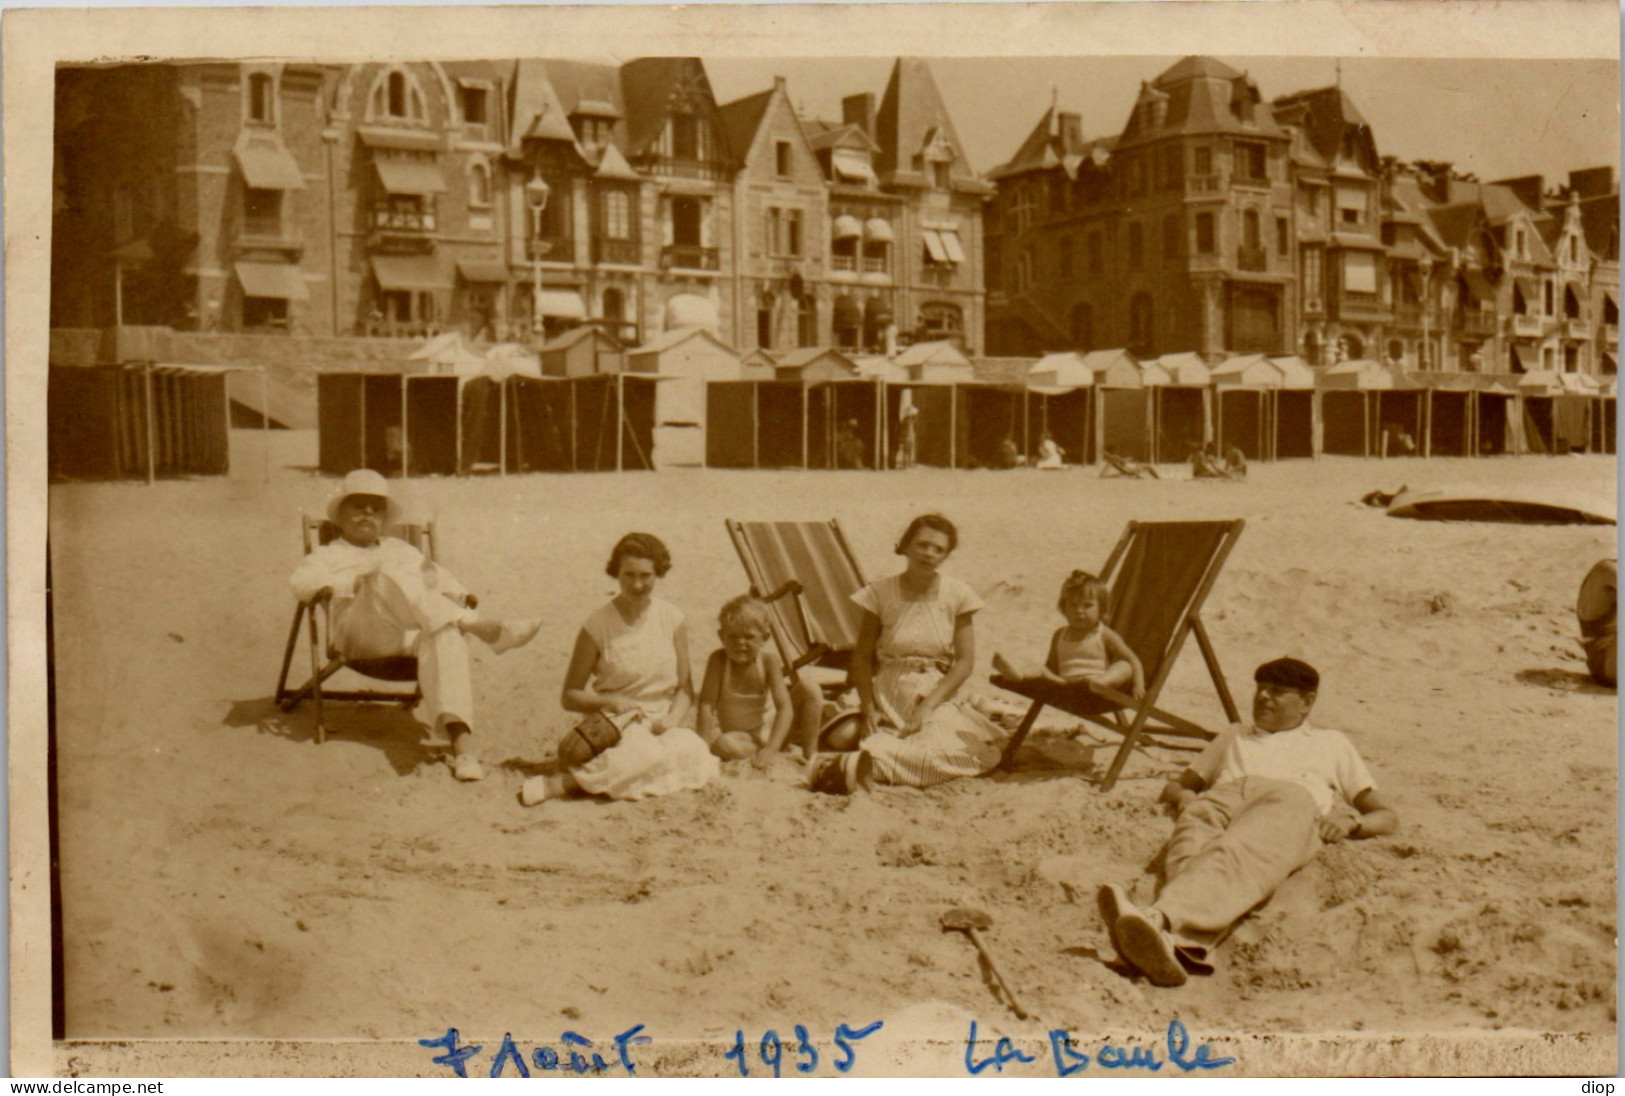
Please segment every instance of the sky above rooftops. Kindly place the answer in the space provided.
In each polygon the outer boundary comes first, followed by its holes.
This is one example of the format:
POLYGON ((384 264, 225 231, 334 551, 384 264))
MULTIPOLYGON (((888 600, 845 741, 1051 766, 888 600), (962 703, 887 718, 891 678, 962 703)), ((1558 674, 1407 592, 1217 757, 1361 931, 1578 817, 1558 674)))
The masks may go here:
MULTIPOLYGON (((1540 173, 1554 186, 1572 169, 1620 164, 1619 69, 1613 60, 1349 59, 1342 61, 1341 84, 1373 128, 1379 152, 1405 159, 1446 160, 1484 180, 1540 173)), ((984 174, 1011 157, 1051 101, 1052 85, 1059 110, 1080 113, 1086 139, 1115 134, 1123 128, 1140 87, 1179 61, 1179 57, 1066 57, 931 58, 930 67, 973 167, 984 174)), ((706 66, 715 94, 722 103, 770 87, 775 74, 786 76, 792 102, 806 114, 838 122, 843 95, 872 92, 879 104, 892 68, 891 57, 795 58, 707 58, 706 66)), ((1254 78, 1266 102, 1294 92, 1332 85, 1339 79, 1335 60, 1328 57, 1242 57, 1219 54, 1218 59, 1254 78)))

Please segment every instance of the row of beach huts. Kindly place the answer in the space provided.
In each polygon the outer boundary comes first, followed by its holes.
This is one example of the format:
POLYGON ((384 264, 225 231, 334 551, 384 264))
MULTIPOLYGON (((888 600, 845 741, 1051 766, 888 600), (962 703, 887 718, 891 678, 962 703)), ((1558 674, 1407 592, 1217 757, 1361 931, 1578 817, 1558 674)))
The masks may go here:
POLYGON ((1262 461, 1320 456, 1462 456, 1615 451, 1616 382, 1575 373, 1405 373, 1365 359, 1314 368, 1292 356, 1175 354, 1143 360, 1123 349, 1052 353, 1036 359, 970 359, 948 341, 915 344, 891 356, 865 356, 828 348, 740 354, 703 327, 677 328, 643 347, 625 348, 599 329, 583 326, 533 351, 510 343, 478 348, 454 333, 434 338, 403 360, 349 371, 324 367, 303 392, 255 367, 139 362, 97 366, 51 366, 48 407, 51 472, 58 478, 149 478, 227 473, 232 425, 317 429, 320 471, 336 476, 358 466, 409 476, 658 469, 663 467, 888 469, 908 462, 948 468, 1002 467, 1035 459, 1047 434, 1070 464, 1098 464, 1108 454, 1151 463, 1181 462, 1206 443, 1262 461))

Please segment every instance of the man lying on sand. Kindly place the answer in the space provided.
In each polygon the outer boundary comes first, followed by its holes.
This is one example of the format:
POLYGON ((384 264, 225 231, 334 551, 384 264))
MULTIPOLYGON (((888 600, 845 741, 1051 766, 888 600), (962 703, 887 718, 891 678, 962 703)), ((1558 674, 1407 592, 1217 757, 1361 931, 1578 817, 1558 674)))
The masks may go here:
POLYGON ((1379 799, 1374 781, 1355 748, 1341 732, 1313 727, 1306 722, 1317 695, 1319 675, 1310 665, 1284 657, 1258 667, 1251 725, 1235 725, 1220 734, 1161 795, 1177 814, 1174 830, 1165 850, 1165 882, 1155 902, 1142 910, 1129 901, 1125 889, 1108 883, 1099 891, 1099 908, 1117 953, 1159 986, 1179 986, 1187 980, 1187 968, 1211 974, 1210 952, 1242 917, 1271 896, 1284 879, 1310 861, 1324 843, 1389 834, 1397 830, 1397 815, 1379 799))
POLYGON ((453 773, 463 781, 481 780, 485 772, 471 744, 473 703, 466 633, 478 637, 499 653, 528 643, 540 628, 540 620, 503 623, 482 618, 467 606, 467 594, 457 580, 405 541, 383 535, 387 526, 399 521, 399 504, 390 497, 387 480, 375 470, 351 471, 327 507, 328 519, 337 527, 340 537, 308 554, 290 579, 295 596, 303 601, 330 589, 332 642, 346 658, 360 659, 415 655, 428 719, 451 739, 453 773))

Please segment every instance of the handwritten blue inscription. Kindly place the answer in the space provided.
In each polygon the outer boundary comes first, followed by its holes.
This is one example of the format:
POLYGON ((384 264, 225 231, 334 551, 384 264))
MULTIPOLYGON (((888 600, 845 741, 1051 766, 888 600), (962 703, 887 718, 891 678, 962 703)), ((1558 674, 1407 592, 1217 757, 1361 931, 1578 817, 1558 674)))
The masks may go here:
MULTIPOLYGON (((794 1040, 783 1039, 774 1029, 766 1031, 754 1048, 757 1057, 775 1078, 783 1077, 785 1068, 792 1065, 796 1074, 809 1075, 816 1071, 822 1058, 810 1039, 808 1029, 798 1023, 794 1028, 794 1040), (793 1061, 786 1061, 787 1053, 793 1061)), ((839 1055, 833 1063, 839 1073, 848 1073, 856 1061, 855 1044, 881 1029, 883 1021, 876 1021, 856 1031, 843 1023, 837 1026, 833 1040, 839 1055)), ((751 1076, 747 1063, 749 1055, 743 1031, 736 1031, 734 1046, 724 1055, 727 1060, 734 1061, 741 1077, 751 1076)))
MULTIPOLYGON (((1138 1070, 1155 1073, 1169 1063, 1185 1073, 1218 1069, 1236 1062, 1232 1057, 1214 1057, 1211 1047, 1204 1043, 1192 1047, 1191 1037, 1182 1022, 1176 1019, 1169 1023, 1166 1036, 1166 1057, 1160 1056, 1156 1047, 1136 1045, 1118 1046, 1108 1042, 1101 1044, 1092 1060, 1100 1069, 1115 1071, 1138 1070)), ((1001 1074, 1007 1065, 1036 1062, 1037 1058, 1018 1049, 1009 1037, 998 1038, 990 1055, 977 1060, 977 1022, 971 1021, 965 1048, 964 1061, 968 1073, 975 1077, 990 1069, 1001 1074)), ((1076 1040, 1067 1029, 1052 1029, 1047 1033, 1056 1077, 1066 1078, 1086 1070, 1091 1064, 1091 1056, 1078 1049, 1076 1040)))
MULTIPOLYGON (((520 1077, 531 1077, 532 1071, 603 1075, 621 1068, 629 1077, 638 1075, 629 1048, 652 1043, 651 1037, 641 1034, 645 1025, 640 1024, 614 1037, 612 1060, 599 1053, 591 1040, 573 1031, 564 1031, 560 1038, 560 1051, 547 1044, 533 1045, 527 1065, 526 1056, 510 1033, 505 1033, 489 1067, 488 1077, 502 1077, 510 1068, 520 1077)), ((446 1052, 431 1059, 435 1064, 449 1067, 457 1077, 468 1077, 468 1063, 484 1049, 483 1045, 463 1045, 457 1028, 448 1028, 444 1035, 433 1039, 420 1039, 419 1044, 427 1048, 443 1048, 446 1052)))

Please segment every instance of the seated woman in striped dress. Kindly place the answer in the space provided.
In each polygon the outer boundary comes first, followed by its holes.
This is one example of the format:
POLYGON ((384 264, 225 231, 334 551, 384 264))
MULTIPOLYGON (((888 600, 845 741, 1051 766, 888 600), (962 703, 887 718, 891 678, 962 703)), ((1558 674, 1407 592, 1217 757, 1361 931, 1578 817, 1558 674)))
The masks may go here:
POLYGON ((838 749, 856 746, 870 756, 876 782, 927 787, 961 777, 982 775, 999 764, 1007 734, 956 695, 974 668, 974 615, 985 604, 968 584, 937 571, 958 544, 954 523, 939 514, 926 514, 912 521, 894 551, 908 560, 904 572, 867 585, 852 596, 865 613, 853 655, 853 679, 860 699, 861 717, 856 727, 843 728, 845 742, 832 734, 827 744, 838 749))

